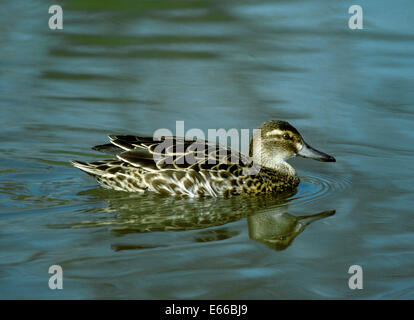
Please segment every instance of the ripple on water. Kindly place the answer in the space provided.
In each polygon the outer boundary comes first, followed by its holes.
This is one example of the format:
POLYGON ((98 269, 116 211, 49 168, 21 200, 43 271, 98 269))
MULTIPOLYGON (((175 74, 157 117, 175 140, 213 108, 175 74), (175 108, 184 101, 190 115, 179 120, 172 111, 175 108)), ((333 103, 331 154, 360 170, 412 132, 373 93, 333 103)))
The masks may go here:
POLYGON ((346 189, 350 186, 351 182, 349 178, 344 176, 340 177, 339 178, 321 174, 318 174, 318 176, 306 175, 301 177, 301 182, 298 188, 298 192, 289 200, 293 200, 296 203, 307 203, 313 201, 318 201, 330 195, 346 189))

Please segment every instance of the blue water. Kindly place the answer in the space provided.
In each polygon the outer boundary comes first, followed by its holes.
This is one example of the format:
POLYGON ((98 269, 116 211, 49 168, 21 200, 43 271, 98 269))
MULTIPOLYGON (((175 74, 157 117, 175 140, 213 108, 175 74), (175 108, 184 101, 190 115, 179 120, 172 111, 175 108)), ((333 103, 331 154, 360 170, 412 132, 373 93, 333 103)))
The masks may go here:
POLYGON ((48 29, 49 1, 35 0, 25 3, 6 0, 0 13, 0 299, 201 299, 412 299, 414 285, 413 158, 414 90, 414 29, 412 1, 362 1, 364 30, 348 29, 350 1, 217 1, 84 1, 71 0, 61 1, 64 13, 63 31, 48 29), (101 189, 91 177, 70 166, 69 160, 105 159, 89 147, 107 142, 107 134, 130 133, 150 136, 159 128, 175 129, 176 120, 184 121, 186 129, 255 128, 268 119, 283 119, 294 125, 311 145, 336 157, 337 163, 322 163, 306 159, 290 160, 302 179, 296 194, 284 201, 270 197, 219 199, 181 199, 123 193, 101 189), (48 285, 50 265, 60 265, 63 269, 63 290, 51 290, 48 285), (351 290, 348 286, 350 265, 361 265, 363 272, 363 290, 351 290), (317 215, 303 220, 297 217, 317 215))

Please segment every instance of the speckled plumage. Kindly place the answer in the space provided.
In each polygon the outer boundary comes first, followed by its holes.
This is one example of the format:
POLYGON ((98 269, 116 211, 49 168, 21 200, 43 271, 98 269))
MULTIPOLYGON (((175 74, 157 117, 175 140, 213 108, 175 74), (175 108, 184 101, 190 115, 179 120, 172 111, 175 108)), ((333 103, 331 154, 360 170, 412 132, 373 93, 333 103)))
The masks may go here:
POLYGON ((143 192, 147 190, 166 195, 201 196, 227 196, 245 194, 282 193, 293 191, 298 185, 300 181, 294 170, 283 160, 295 154, 298 143, 305 143, 296 129, 285 121, 267 121, 259 128, 261 136, 260 145, 256 146, 251 142, 250 153, 253 157, 254 162, 248 157, 229 148, 202 140, 198 140, 179 137, 164 137, 159 141, 151 137, 140 137, 128 135, 110 135, 110 144, 95 146, 95 150, 115 155, 118 159, 90 162, 72 161, 73 165, 93 176, 103 187, 130 192, 143 192), (279 130, 289 134, 289 140, 278 135, 271 135, 272 131, 279 130), (256 152, 260 153, 259 161, 255 160, 256 152), (248 170, 256 170, 249 174, 248 170), (275 162, 273 158, 280 159, 275 162))

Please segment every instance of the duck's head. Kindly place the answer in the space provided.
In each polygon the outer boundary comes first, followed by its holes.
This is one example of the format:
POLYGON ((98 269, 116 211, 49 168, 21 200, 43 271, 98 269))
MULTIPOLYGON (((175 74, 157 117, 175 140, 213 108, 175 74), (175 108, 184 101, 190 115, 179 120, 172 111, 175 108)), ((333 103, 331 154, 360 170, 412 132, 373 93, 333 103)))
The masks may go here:
POLYGON ((303 157, 325 162, 336 162, 335 158, 327 154, 313 148, 305 142, 300 133, 291 125, 287 122, 278 120, 271 120, 263 123, 254 133, 250 145, 250 155, 257 164, 272 168, 277 168, 281 165, 286 164, 285 160, 295 156, 303 157))

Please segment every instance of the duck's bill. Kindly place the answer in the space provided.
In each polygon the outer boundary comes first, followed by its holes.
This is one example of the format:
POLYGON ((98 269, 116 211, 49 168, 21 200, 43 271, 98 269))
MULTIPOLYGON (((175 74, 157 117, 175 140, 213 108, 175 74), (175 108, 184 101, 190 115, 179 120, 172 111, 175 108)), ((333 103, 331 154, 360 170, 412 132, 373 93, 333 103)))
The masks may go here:
POLYGON ((327 154, 317 150, 308 145, 305 141, 302 148, 297 154, 297 156, 308 158, 324 162, 336 162, 335 158, 327 154))

